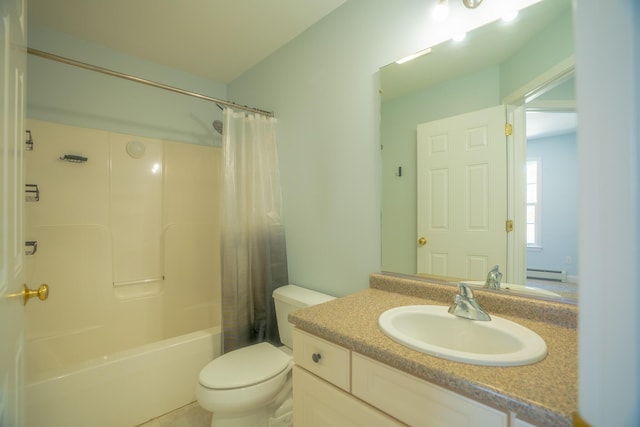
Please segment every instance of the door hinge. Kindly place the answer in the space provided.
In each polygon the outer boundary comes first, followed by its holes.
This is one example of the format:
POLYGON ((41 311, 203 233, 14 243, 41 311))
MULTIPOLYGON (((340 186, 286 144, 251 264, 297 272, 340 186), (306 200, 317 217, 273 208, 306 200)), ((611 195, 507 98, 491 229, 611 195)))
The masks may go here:
POLYGON ((507 233, 512 232, 513 230, 513 220, 506 220, 506 224, 505 228, 507 233))
POLYGON ((505 126, 505 136, 511 136, 513 132, 513 128, 512 124, 508 123, 506 123, 505 126))

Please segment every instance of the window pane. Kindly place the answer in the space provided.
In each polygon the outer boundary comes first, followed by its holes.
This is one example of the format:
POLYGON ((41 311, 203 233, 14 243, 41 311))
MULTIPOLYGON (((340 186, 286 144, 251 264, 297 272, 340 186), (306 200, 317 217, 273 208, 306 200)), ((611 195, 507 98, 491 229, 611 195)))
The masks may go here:
POLYGON ((527 227, 526 231, 527 235, 527 244, 532 246, 535 245, 540 245, 540 224, 538 223, 540 216, 540 183, 540 162, 539 158, 534 160, 528 160, 526 166, 526 190, 527 208, 526 219, 527 227))
POLYGON ((536 161, 529 161, 527 162, 526 171, 526 175, 527 183, 537 183, 537 176, 538 162, 536 161))
POLYGON ((536 218, 536 209, 535 205, 528 205, 527 208, 526 220, 527 224, 535 224, 536 218))
POLYGON ((528 184, 527 187, 527 203, 536 203, 537 201, 537 188, 536 184, 528 184))
POLYGON ((534 244, 536 243, 535 238, 535 224, 527 224, 527 244, 534 244))

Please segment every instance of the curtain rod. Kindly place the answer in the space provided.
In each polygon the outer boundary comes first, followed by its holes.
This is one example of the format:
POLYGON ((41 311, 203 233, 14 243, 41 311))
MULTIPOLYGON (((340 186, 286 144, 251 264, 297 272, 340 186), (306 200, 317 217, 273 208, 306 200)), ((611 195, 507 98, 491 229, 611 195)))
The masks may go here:
POLYGON ((269 117, 274 117, 274 113, 272 112, 215 98, 156 82, 145 79, 100 67, 60 56, 43 51, 31 48, 27 48, 27 53, 37 56, 85 69, 132 81, 139 83, 189 96, 194 97, 216 103, 222 105, 238 109, 263 115, 269 117))

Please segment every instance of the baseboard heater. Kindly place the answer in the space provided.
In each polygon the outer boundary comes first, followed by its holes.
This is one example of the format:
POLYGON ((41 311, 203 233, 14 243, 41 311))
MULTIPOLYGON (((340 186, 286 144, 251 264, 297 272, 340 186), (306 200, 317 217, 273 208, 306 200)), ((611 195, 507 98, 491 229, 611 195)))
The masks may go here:
POLYGON ((553 270, 541 269, 527 269, 527 278, 531 279, 552 280, 552 281, 567 282, 567 275, 566 271, 553 270))

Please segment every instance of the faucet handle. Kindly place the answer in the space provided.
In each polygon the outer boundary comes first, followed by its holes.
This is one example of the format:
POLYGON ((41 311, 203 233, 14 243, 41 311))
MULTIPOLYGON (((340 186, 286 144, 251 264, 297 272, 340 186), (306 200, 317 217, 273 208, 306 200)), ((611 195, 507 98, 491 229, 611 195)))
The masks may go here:
POLYGON ((468 285, 461 282, 459 284, 458 282, 459 291, 459 295, 465 298, 470 299, 474 298, 474 295, 469 285, 468 285))
POLYGON ((485 281, 484 288, 495 289, 500 289, 501 285, 502 274, 499 270, 499 265, 495 265, 488 273, 485 281))
POLYGON ((455 297, 453 305, 449 307, 448 312, 456 316, 472 320, 489 321, 491 320, 490 316, 483 310, 475 299, 470 286, 463 283, 458 283, 459 288, 459 292, 455 297))

